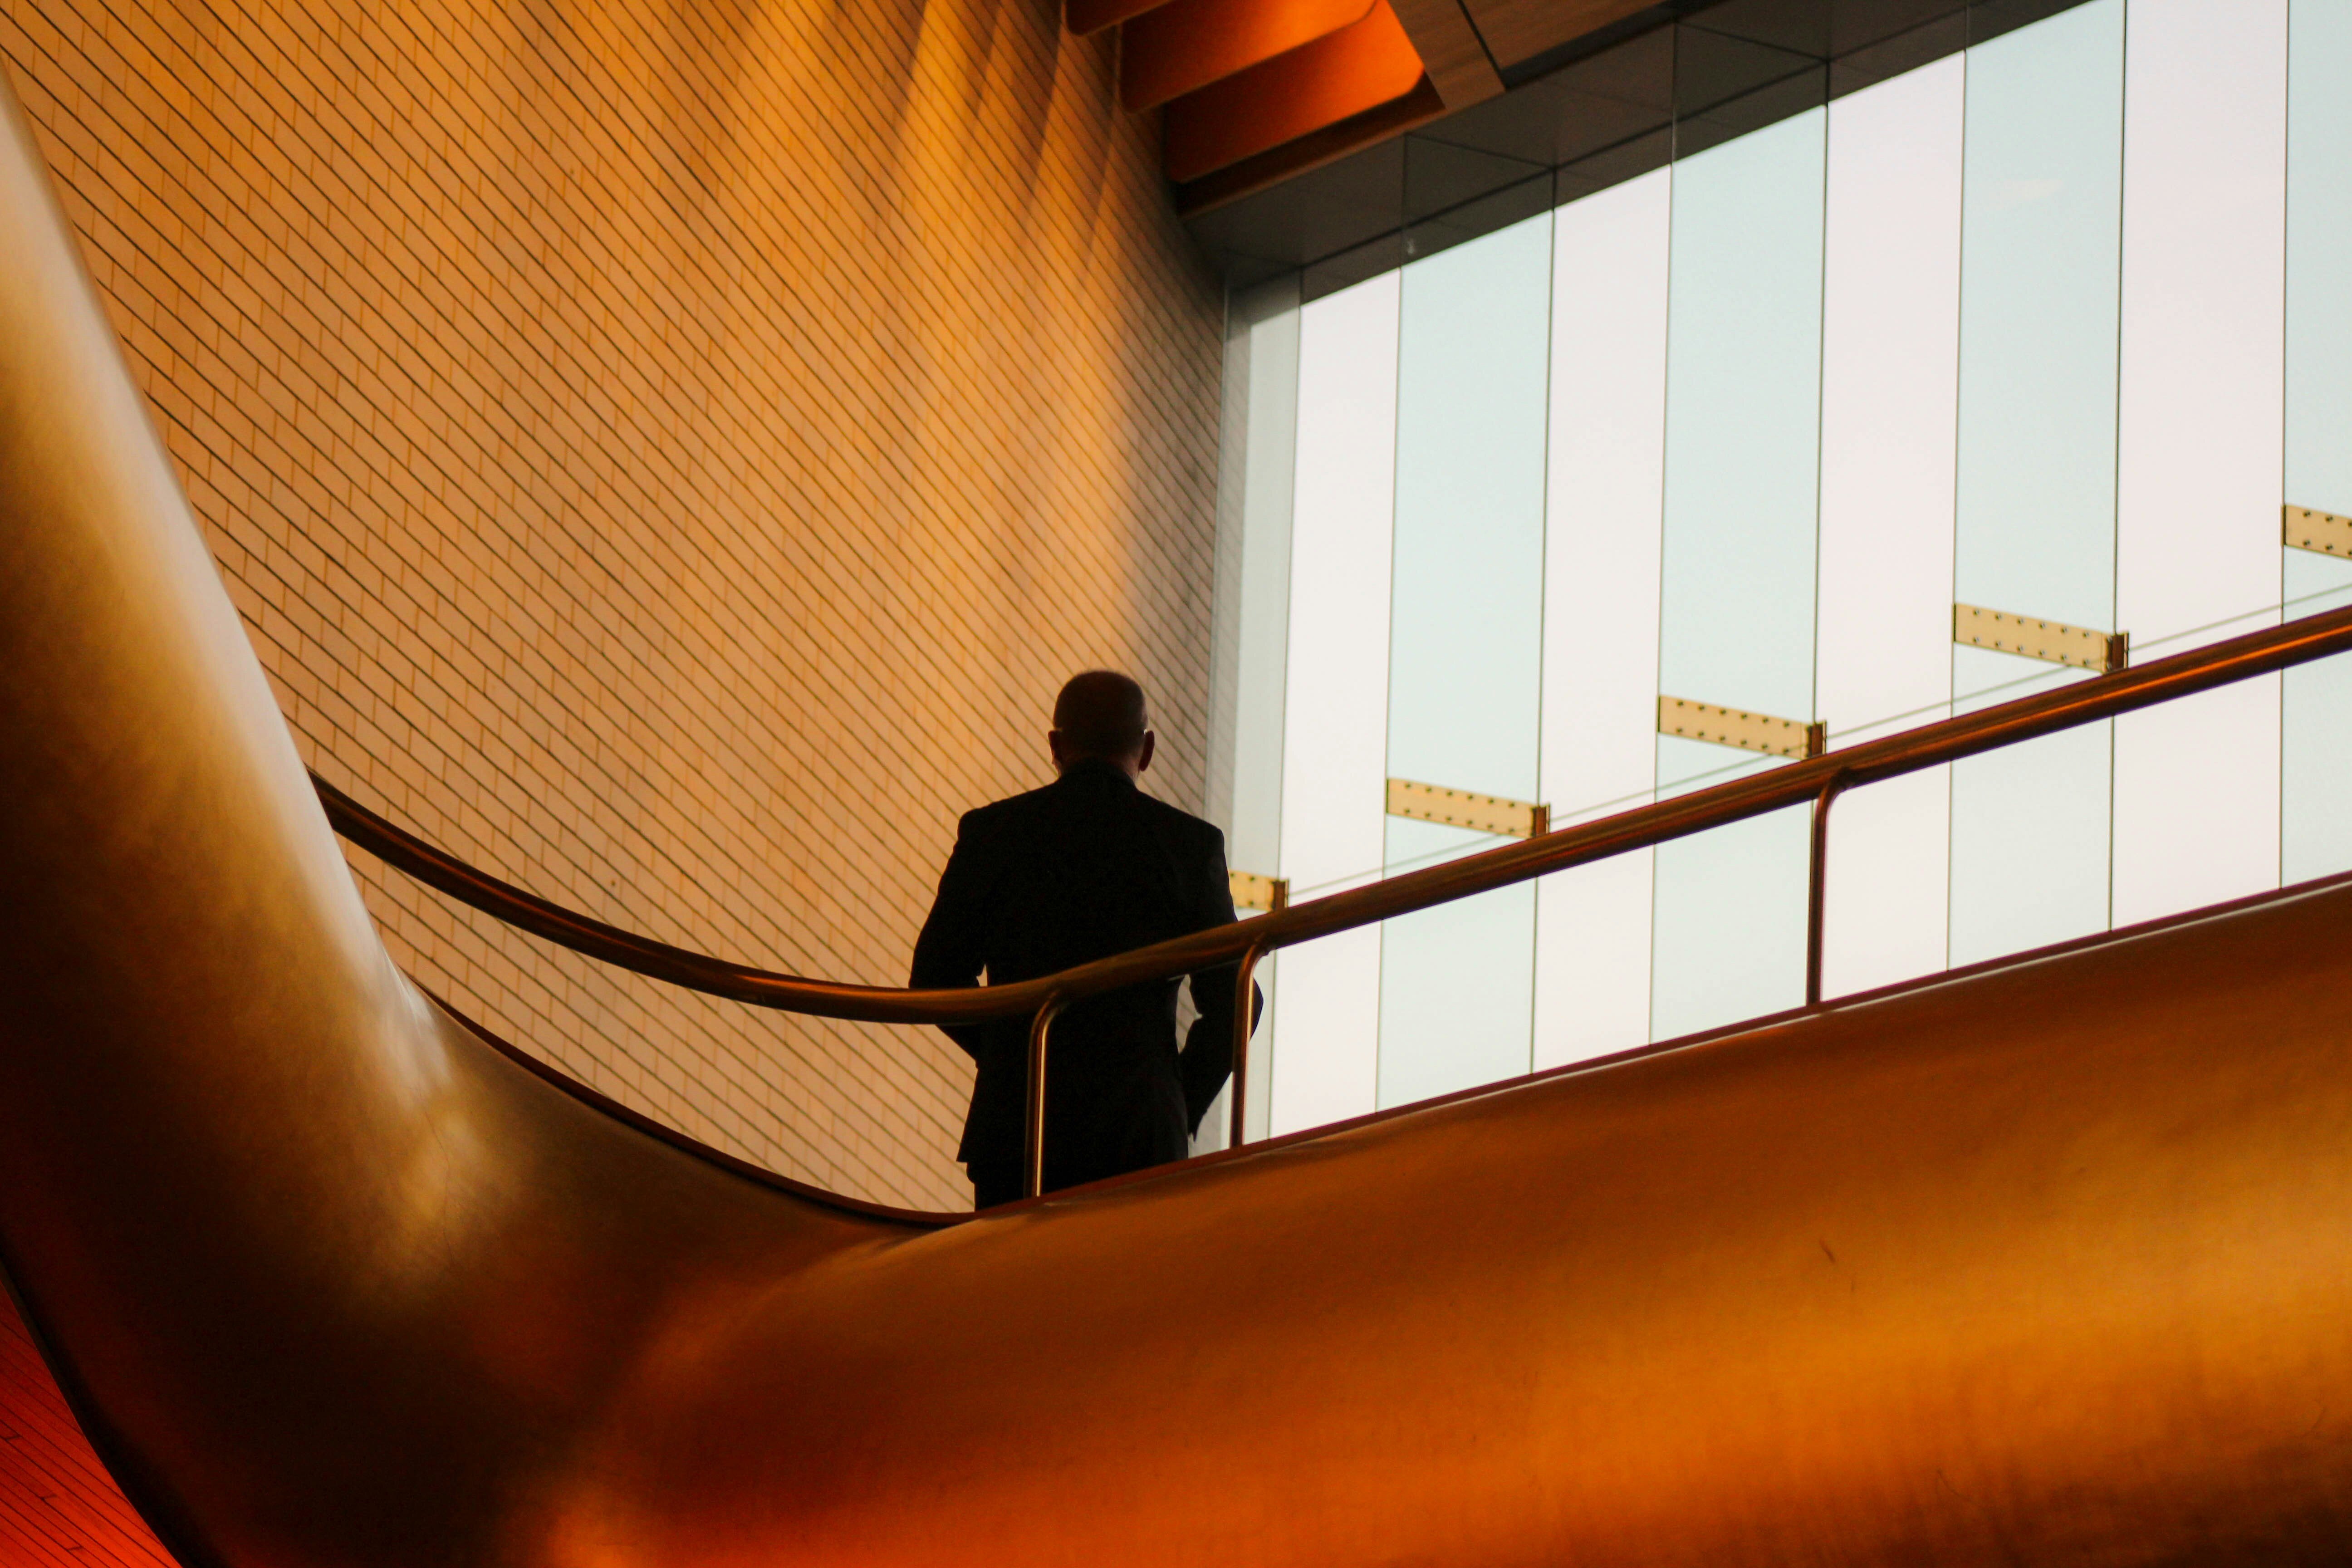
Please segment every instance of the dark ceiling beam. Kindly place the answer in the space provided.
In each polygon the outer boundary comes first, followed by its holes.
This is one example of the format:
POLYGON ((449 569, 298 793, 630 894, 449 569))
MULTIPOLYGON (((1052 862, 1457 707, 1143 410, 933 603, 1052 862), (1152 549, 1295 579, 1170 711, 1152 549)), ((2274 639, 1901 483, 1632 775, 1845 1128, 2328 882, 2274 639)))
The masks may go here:
POLYGON ((1156 9, 1168 0, 1066 0, 1065 20, 1067 30, 1076 36, 1087 36, 1118 25, 1156 9))
POLYGON ((1505 71, 1567 44, 1580 40, 1656 6, 1656 0, 1465 0, 1476 27, 1498 68, 1505 71))
POLYGON ((1448 112, 1498 96, 1505 87, 1493 58, 1460 0, 1391 0, 1399 19, 1423 61, 1432 85, 1448 112))

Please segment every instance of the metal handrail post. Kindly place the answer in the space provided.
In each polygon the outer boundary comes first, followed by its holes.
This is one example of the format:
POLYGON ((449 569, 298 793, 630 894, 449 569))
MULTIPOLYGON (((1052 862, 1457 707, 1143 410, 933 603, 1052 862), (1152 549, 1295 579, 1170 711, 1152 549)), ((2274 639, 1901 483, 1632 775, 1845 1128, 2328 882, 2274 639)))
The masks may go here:
POLYGON ((1059 993, 1050 996, 1034 1016, 1028 1037, 1027 1064, 1027 1101, 1024 1135, 1024 1196, 1035 1197, 1042 1194, 1045 1154, 1046 1069, 1049 1026, 1066 1003, 1066 996, 1059 993))
POLYGON ((1813 1006, 1822 1001, 1824 954, 1826 880, 1829 827, 1832 806, 1849 783, 1848 776, 1841 772, 1826 781, 1814 799, 1811 810, 1808 899, 1808 918, 1805 981, 1805 1005, 1813 1006))
POLYGON ((1249 1048, 1255 1021, 1253 996, 1255 969, 1265 948, 1261 944, 1254 944, 1244 950, 1236 968, 1231 1083, 1229 1147, 1238 1149, 1245 1140, 1245 1104, 1249 1048))

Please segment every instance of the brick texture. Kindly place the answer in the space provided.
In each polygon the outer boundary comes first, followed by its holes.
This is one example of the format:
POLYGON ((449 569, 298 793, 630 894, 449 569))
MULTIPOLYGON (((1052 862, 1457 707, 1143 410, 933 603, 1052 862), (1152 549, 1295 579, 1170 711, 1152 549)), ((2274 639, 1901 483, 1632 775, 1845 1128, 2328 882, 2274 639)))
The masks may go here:
MULTIPOLYGON (((34 121, 127 352, 308 761, 365 802, 494 874, 630 929, 742 961, 830 978, 897 984, 960 809, 1044 780, 1043 718, 1061 678, 1096 662, 1132 668, 1156 696, 1164 797, 1197 807, 1206 742, 1220 296, 1170 212, 1151 126, 1118 113, 1110 41, 1065 38, 1052 0, 0 0, 0 56, 34 121)), ((356 856, 353 866, 397 955, 426 986, 608 1093, 733 1152, 850 1194, 921 1207, 969 1204, 952 1153, 970 1069, 935 1034, 788 1019, 635 980, 505 931, 356 856)))
POLYGON ((13 1568, 176 1568, 176 1561, 156 1540, 96 1456, 5 1290, 0 1289, 0 1561, 13 1568))

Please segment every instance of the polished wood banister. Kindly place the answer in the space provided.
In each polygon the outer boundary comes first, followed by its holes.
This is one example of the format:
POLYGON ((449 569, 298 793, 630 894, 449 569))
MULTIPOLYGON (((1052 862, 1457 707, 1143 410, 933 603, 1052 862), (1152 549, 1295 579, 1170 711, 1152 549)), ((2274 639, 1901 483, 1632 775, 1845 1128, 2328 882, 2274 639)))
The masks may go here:
POLYGON ((812 1016, 889 1023, 960 1025, 1031 1015, 1051 995, 1084 996, 1235 963, 1253 947, 1264 953, 1813 800, 1833 776, 1853 788, 2352 649, 2352 605, 2042 693, 1484 852, 1025 982, 965 990, 918 991, 823 982, 744 966, 648 939, 567 910, 480 872, 393 825, 312 774, 334 830, 366 851, 470 907, 587 956, 706 994, 812 1016))
MULTIPOLYGON (((2352 649, 2351 605, 1955 717, 1532 838, 1028 981, 975 988, 922 991, 836 984, 751 968, 654 941, 565 909, 484 873, 405 832, 312 773, 330 822, 344 838, 462 903, 584 955, 698 992, 793 1013, 873 1022, 947 1025, 1032 1016, 1030 1101, 1037 1107, 1024 1154, 1032 1173, 1041 1169, 1045 1005, 1247 961, 1247 970, 1274 951, 1796 805, 1815 807, 1808 919, 1807 1001, 1818 1002, 1829 804, 1841 793, 2352 649)), ((1246 1033, 1237 1023, 1232 1129, 1240 1142, 1246 1033)), ((1248 998, 1237 990, 1236 1020, 1251 1016, 1248 998)))

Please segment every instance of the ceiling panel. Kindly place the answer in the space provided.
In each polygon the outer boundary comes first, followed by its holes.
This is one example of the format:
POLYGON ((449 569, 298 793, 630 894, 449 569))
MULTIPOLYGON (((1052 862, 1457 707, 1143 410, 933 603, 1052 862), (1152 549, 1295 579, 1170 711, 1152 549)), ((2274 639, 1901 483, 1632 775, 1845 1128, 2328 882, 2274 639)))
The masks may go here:
POLYGON ((1654 8, 1654 0, 1464 0, 1467 9, 1498 69, 1507 77, 1511 68, 1567 44, 1654 8))

